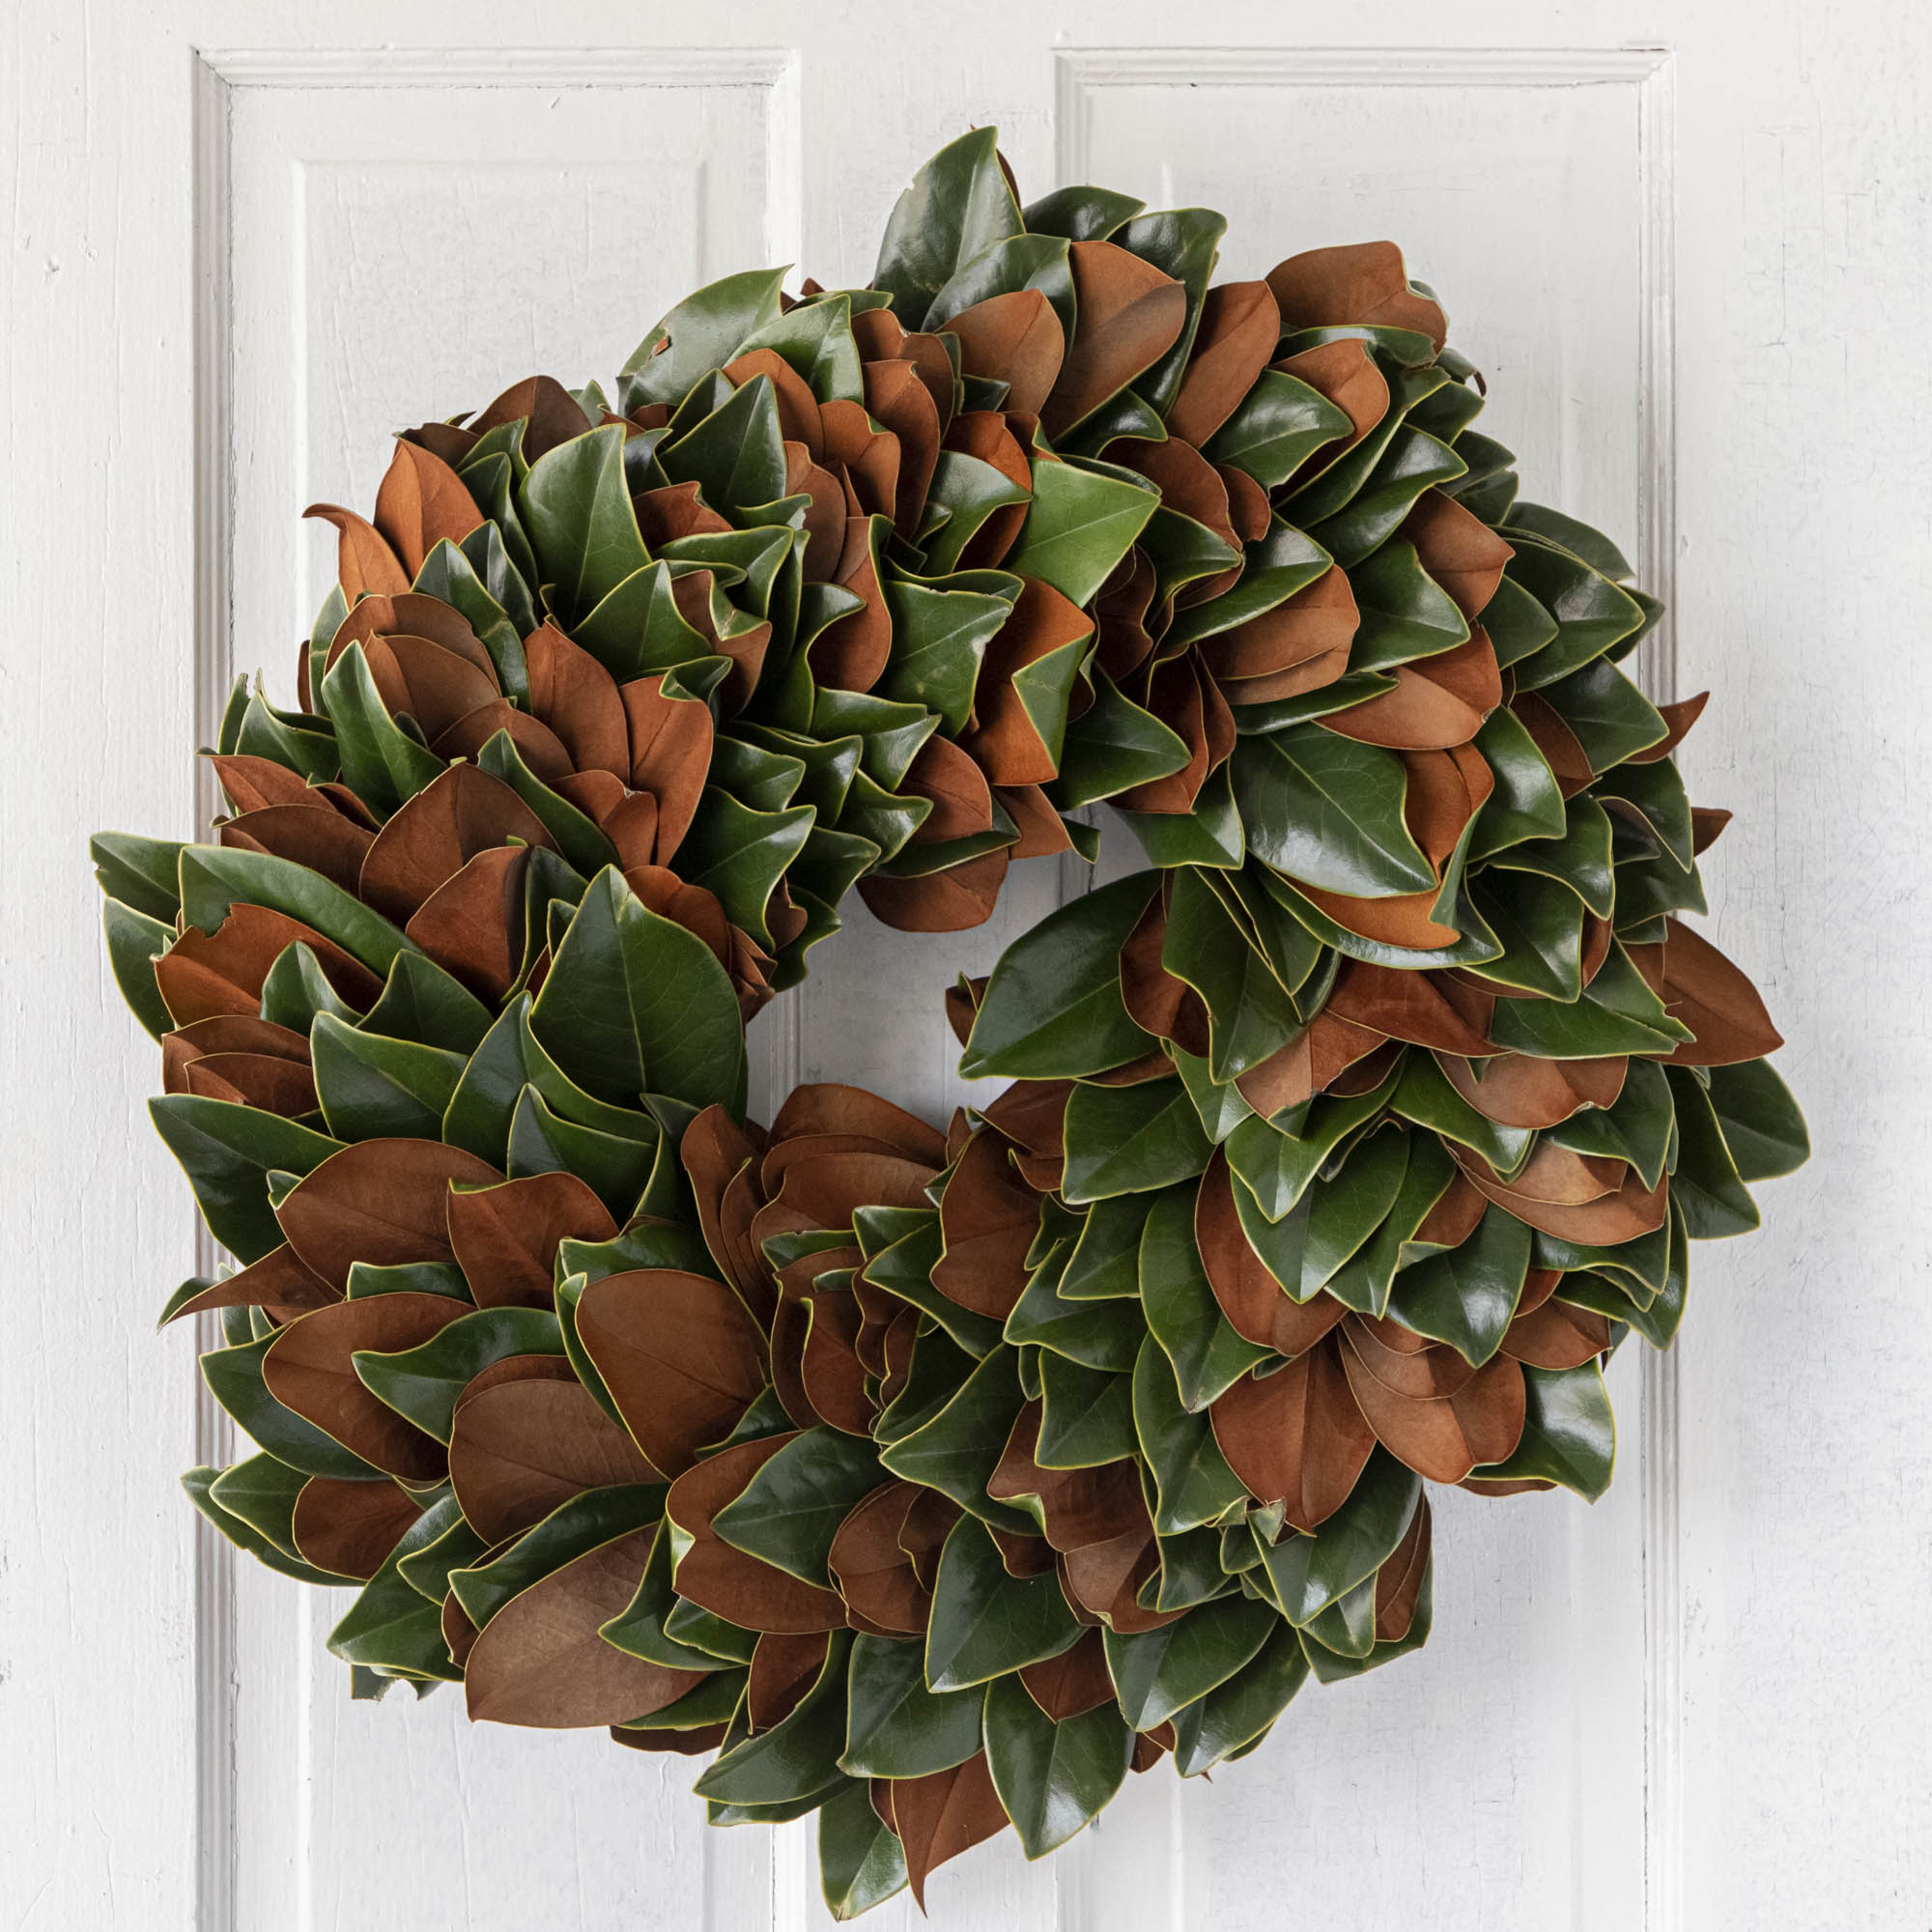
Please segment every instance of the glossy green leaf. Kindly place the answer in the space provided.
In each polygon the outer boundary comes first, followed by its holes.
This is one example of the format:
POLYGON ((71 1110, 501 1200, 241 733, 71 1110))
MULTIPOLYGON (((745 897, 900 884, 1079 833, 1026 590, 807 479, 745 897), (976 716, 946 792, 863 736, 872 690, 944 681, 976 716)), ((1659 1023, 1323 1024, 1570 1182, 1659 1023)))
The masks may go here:
POLYGON ((1172 1363, 1182 1407, 1200 1412, 1271 1351, 1245 1340, 1228 1323, 1210 1287, 1194 1235, 1193 1190, 1179 1189, 1160 1196, 1148 1216, 1140 1247, 1141 1299, 1149 1328, 1172 1363))
POLYGON ((1280 1626, 1280 1617, 1272 1605, 1236 1595, 1207 1605, 1156 1630, 1126 1636, 1107 1630, 1104 1638, 1108 1665, 1123 1715, 1136 1732, 1153 1729, 1232 1677, 1250 1662, 1280 1626))
POLYGON ((908 1880, 903 1850, 896 1835, 878 1818, 867 1785, 855 1782, 839 1790, 819 1807, 817 1838, 822 1895, 835 1921, 853 1919, 903 1889, 908 1880))
POLYGON ((1371 1576, 1392 1554, 1406 1531, 1421 1494, 1421 1478, 1378 1446, 1347 1501, 1311 1535, 1285 1529, 1277 1543, 1269 1544, 1257 1535, 1268 1590, 1288 1620, 1300 1628, 1371 1576))
POLYGON ((1151 1050, 1156 1042, 1128 1016, 1120 988, 1120 952, 1156 890, 1157 874, 1143 872, 1085 894, 1046 917, 1008 948, 995 966, 960 1063, 962 1075, 1041 1078, 1079 1077, 1126 1063, 1151 1050))
POLYGON ((1526 1414, 1522 1436, 1515 1453, 1501 1463, 1479 1467, 1474 1474, 1488 1480, 1548 1479, 1594 1502, 1607 1490, 1612 1476, 1615 1451, 1615 1424, 1600 1366, 1593 1361, 1571 1370, 1544 1370, 1525 1366, 1526 1414))
POLYGON ((1079 1084, 1068 1100, 1065 1122, 1065 1166, 1061 1191, 1068 1204, 1091 1202, 1119 1194, 1152 1190, 1199 1175, 1212 1152, 1184 1086, 1177 1079, 1165 1078, 1123 1086, 1079 1084))
POLYGON ((1810 1156, 1810 1146, 1804 1119, 1788 1087, 1765 1059, 1709 1069, 1709 1097, 1728 1150, 1742 1179, 1749 1182, 1790 1175, 1810 1156))
POLYGON ((779 321, 782 270, 746 271, 709 284, 675 305, 649 329, 620 374, 620 400, 625 412, 650 403, 679 404, 700 377, 733 359, 743 343, 779 321))
POLYGON ((977 1364, 936 1413, 882 1450, 880 1460, 890 1472, 950 1495, 962 1508, 996 1526, 1030 1534, 1035 1526, 1024 1513, 989 1499, 985 1489, 1000 1460, 1024 1399, 1019 1379, 1018 1350, 1003 1344, 977 1364))
POLYGON ((1041 1466, 1052 1468, 1093 1467, 1139 1453, 1133 1411, 1133 1377, 1094 1370, 1059 1354, 1043 1354, 1040 1360, 1041 1424, 1034 1458, 1041 1466))
POLYGON ((1133 1419, 1140 1448, 1156 1487, 1155 1529, 1169 1536, 1214 1521, 1245 1500, 1248 1492, 1222 1456, 1206 1412, 1189 1412, 1183 1405, 1171 1360, 1151 1334, 1140 1352, 1132 1379, 1133 1419))
POLYGON ((1395 1275, 1388 1306, 1391 1317, 1418 1334, 1447 1343, 1476 1367, 1492 1359, 1515 1314, 1531 1259, 1531 1231, 1500 1206, 1489 1206, 1474 1233, 1460 1247, 1423 1260, 1395 1275))
POLYGON ((379 1138, 435 1139, 466 1064, 464 1055, 359 1030, 326 1012, 315 1019, 310 1041, 317 1094, 329 1132, 343 1142, 379 1138))
POLYGON ((1039 463, 1034 469, 1032 504, 1015 545, 1002 567, 1021 576, 1041 579, 1076 605, 1087 606, 1146 526, 1160 503, 1159 491, 1072 462, 1039 463))
POLYGON ((982 1523, 967 1515, 952 1525, 942 1550, 925 1647, 924 1680, 933 1692, 963 1690, 1062 1653, 1079 1638, 1082 1627, 1066 1602, 1054 1570, 1027 1578, 1009 1576, 997 1546, 982 1523))
POLYGON ((843 1740, 847 1678, 856 1643, 847 1632, 831 1633, 825 1664, 795 1709, 777 1724, 724 1749, 692 1787, 700 1796, 735 1805, 772 1804, 836 1789, 843 1782, 838 1760, 843 1740))
POLYGON ((531 468, 519 492, 519 505, 548 595, 567 625, 590 613, 604 597, 651 560, 636 524, 624 464, 625 426, 611 423, 571 439, 547 451, 531 468))
POLYGON ((926 1687, 923 1645, 917 1639, 897 1639, 861 1634, 854 1639, 845 1739, 838 1764, 850 1776, 902 1777, 927 1776, 961 1764, 980 1750, 986 1689, 979 1684, 963 1690, 935 1691, 926 1687))
POLYGON ((1041 1710, 1015 1676, 994 1683, 987 1695, 984 1725, 985 1745, 994 1786, 1030 1860, 1038 1859, 1075 1835, 1106 1805, 1124 1780, 1132 1753, 1133 1733, 1112 1702, 1057 1722, 1041 1710))
POLYGON ((305 1175, 341 1149, 342 1143, 281 1117, 235 1103, 189 1094, 171 1094, 150 1100, 149 1111, 158 1133, 186 1174, 205 1221, 215 1239, 247 1265, 282 1245, 283 1236, 269 1198, 268 1176, 276 1172, 305 1175))
POLYGON ((556 1317, 548 1309, 508 1306, 476 1310, 446 1324, 427 1342, 412 1350, 392 1352, 355 1351, 351 1357, 357 1378, 380 1400, 440 1441, 450 1441, 455 1409, 469 1382, 491 1365, 513 1356, 565 1353, 556 1317))
POLYGON ((1175 1714, 1175 1765, 1181 1776, 1199 1776, 1264 1735, 1292 1701, 1308 1676, 1307 1659, 1294 1628, 1281 1621, 1266 1636, 1257 1653, 1232 1676, 1175 1714))
POLYGON ((714 1517, 714 1530, 724 1542, 823 1590, 835 1588, 828 1568, 829 1551, 838 1528, 853 1507, 883 1481, 876 1448, 869 1440, 820 1425, 804 1432, 759 1466, 748 1486, 714 1517))

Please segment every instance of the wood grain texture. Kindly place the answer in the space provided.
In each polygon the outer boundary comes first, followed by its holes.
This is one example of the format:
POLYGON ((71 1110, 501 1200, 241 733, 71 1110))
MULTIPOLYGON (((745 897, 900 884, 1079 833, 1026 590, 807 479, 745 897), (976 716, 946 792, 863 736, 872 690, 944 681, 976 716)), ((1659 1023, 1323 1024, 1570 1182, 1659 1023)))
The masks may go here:
MULTIPOLYGON (((1739 813, 1708 867, 1716 930, 1766 988, 1821 1153, 1766 1198, 1763 1235, 1703 1249, 1674 1380, 1617 1363, 1625 1464, 1605 1504, 1453 1502, 1440 1520, 1436 1636, 1422 1656, 1356 1686, 1307 1691, 1265 1749, 1202 1787, 1138 1778, 1094 1831, 1037 1868, 1007 1844, 935 1876, 934 1920, 977 1932, 1375 1923, 1663 1932, 1919 1925, 1932 1893, 1932 1648, 1914 1610, 1932 1584, 1919 1175, 1932 1149, 1932 1053, 1902 968, 1932 936, 1916 860, 1932 695, 1921 582, 1931 502, 1924 226, 1932 146, 1921 92, 1932 24, 1898 1, 1540 5, 1398 1, 1347 21, 1250 0, 1202 15, 1133 0, 901 14, 885 33, 827 0, 679 13, 577 0, 535 12, 498 0, 15 0, 0 23, 5 526, 6 925, 0 928, 13 1322, 0 1357, 0 1435, 14 1486, 0 1523, 0 1927, 816 1927, 810 1827, 707 1833, 681 1763, 465 1724, 453 1698, 354 1706, 320 1648, 330 1606, 245 1565, 233 1571, 202 1546, 172 1478, 201 1452, 188 1340, 150 1335, 154 1309, 195 1261, 185 1190, 139 1112, 153 1070, 107 976, 81 846, 99 825, 185 835, 195 819, 196 664, 283 667, 322 582, 300 503, 371 494, 386 428, 477 400, 531 360, 571 381, 614 370, 651 317, 696 280, 756 258, 860 282, 908 168, 968 122, 993 122, 1030 192, 1083 156, 1106 182, 1230 213, 1229 273, 1362 228, 1399 236, 1494 385, 1490 419, 1543 496, 1675 563, 1678 688, 1719 693, 1684 761, 1697 797, 1739 813), (1673 93, 1675 169, 1657 173, 1673 93), (1340 31, 1379 43, 1304 53, 1340 31)), ((938 1116, 961 1097, 937 997, 1083 880, 1072 865, 1034 864, 985 930, 952 943, 883 933, 858 906, 803 988, 759 1020, 764 1092, 838 1072, 938 1116)))

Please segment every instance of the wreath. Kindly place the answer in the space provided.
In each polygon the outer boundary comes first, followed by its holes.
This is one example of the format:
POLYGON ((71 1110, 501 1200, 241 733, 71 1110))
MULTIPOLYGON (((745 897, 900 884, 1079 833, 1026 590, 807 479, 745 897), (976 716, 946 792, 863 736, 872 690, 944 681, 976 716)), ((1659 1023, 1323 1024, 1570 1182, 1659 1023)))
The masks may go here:
POLYGON ((1758 993, 1681 915, 1706 910, 1696 863, 1728 815, 1690 806, 1672 755, 1705 700, 1653 706, 1620 667, 1662 612, 1608 538, 1518 494, 1510 452, 1474 428, 1484 385, 1391 243, 1313 250, 1257 281, 1210 283, 1224 219, 1081 186, 1022 206, 987 129, 937 155, 893 211, 872 288, 783 294, 777 270, 729 276, 673 307, 606 392, 532 377, 475 414, 403 431, 369 519, 331 504, 340 576, 298 657, 295 709, 238 682, 211 758, 231 810, 206 846, 106 834, 94 841, 114 976, 163 1055, 154 1118, 235 1270, 181 1286, 162 1320, 217 1310, 225 1339, 201 1371, 258 1454, 185 1479, 208 1521, 275 1572, 357 1592, 328 1639, 359 1696, 459 1683, 472 1719, 609 1730, 631 1748, 714 1755, 696 1782, 714 1824, 817 1817, 826 1898, 848 1918, 1010 1824, 1038 1858, 1165 1754, 1188 1776, 1255 1749, 1307 1679, 1347 1679, 1420 1646, 1431 1625, 1429 1485, 1601 1494, 1614 1440, 1600 1365, 1630 1332, 1667 1347, 1684 1309, 1689 1240, 1754 1227, 1749 1182, 1791 1171, 1808 1151, 1758 993), (745 1027, 859 896, 887 924, 947 932, 985 919, 1013 859, 1096 848, 1101 800, 1134 832, 1148 866, 1066 903, 944 999, 969 1072, 1011 1083, 943 1130, 854 1087, 801 1087, 765 1128, 747 1119, 745 1027))

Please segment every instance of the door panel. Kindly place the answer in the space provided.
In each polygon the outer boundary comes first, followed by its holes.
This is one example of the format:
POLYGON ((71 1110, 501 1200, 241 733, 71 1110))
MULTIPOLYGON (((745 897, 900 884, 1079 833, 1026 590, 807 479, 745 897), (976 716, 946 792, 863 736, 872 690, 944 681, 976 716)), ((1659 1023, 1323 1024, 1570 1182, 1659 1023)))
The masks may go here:
MULTIPOLYGON (((0 1859, 0 1926, 412 1932, 430 1927, 823 1932, 810 1828, 708 1831, 686 1765, 580 1737, 469 1726, 457 1695, 356 1705, 322 1647, 332 1608, 196 1534, 171 1471, 234 1455, 220 1415, 195 1397, 187 1335, 148 1336, 149 1313, 197 1262, 181 1181, 136 1111, 153 1074, 103 969, 79 842, 99 823, 185 836, 211 806, 183 754, 211 736, 231 669, 262 668, 282 696, 333 555, 307 501, 369 502, 394 428, 480 403, 529 370, 606 381, 670 300, 734 267, 791 261, 827 283, 868 280, 875 239, 913 165, 967 124, 994 122, 1027 193, 1085 178, 1230 215, 1223 276, 1331 241, 1394 236, 1493 385, 1487 429, 1519 451, 1528 492, 1608 529, 1683 615, 1646 649, 1651 686, 1720 692, 1685 762, 1698 796, 1742 814, 1711 867, 1713 911, 1796 1042, 1785 1063, 1826 1151, 1801 1179, 1766 1193, 1767 1233, 1728 1252, 1704 1250, 1680 1361, 1614 1364, 1623 1466, 1604 1503, 1440 1498, 1434 1641, 1396 1669, 1303 1696, 1264 1750, 1200 1784, 1135 1778, 1094 1829, 1037 1868, 1008 1838, 936 1875, 933 1920, 970 1932, 1256 1932, 1292 1922, 1520 1932, 1753 1932, 1769 1924, 1917 1926, 1932 1889, 1923 1792, 1932 1671, 1918 1619, 1857 1605, 1917 1603, 1932 1586, 1918 1396, 1932 1354, 1917 1289, 1925 1059, 1901 969, 1932 933, 1914 880, 1928 711, 1921 595, 1932 143, 1902 81, 1932 58, 1932 22, 1890 0, 1842 0, 1823 40, 1797 10, 1701 0, 1557 16, 1527 0, 1392 1, 1371 19, 1242 0, 1204 16, 1143 0, 1007 1, 874 17, 818 0, 666 13, 612 1, 154 0, 140 8, 12 0, 0 44, 8 432, 4 981, 14 1325, 0 1351, 0 1437, 24 1504, 0 1521, 0 1809, 26 1846, 0 1859)), ((756 1027, 754 1108, 804 1079, 852 1079, 940 1120, 965 1097, 940 996, 1090 878, 1064 860, 1017 867, 992 923, 947 939, 886 933, 860 909, 756 1027)), ((1138 862, 1116 829, 1101 876, 1138 862)), ((903 1898, 867 1922, 911 1932, 903 1898)))

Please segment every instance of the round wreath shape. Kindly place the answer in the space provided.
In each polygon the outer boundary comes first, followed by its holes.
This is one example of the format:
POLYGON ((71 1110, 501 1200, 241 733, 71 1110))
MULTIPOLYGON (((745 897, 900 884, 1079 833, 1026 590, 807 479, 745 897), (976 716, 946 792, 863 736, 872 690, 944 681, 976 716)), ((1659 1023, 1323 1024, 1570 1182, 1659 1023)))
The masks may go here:
POLYGON ((1765 1055, 1780 1042, 1751 983, 1679 916, 1705 910, 1696 861, 1727 815, 1690 807, 1671 755, 1704 699, 1654 708, 1619 666, 1661 614, 1606 537, 1518 496, 1510 453, 1474 428, 1484 390, 1391 243, 1314 250, 1251 282, 1212 283, 1222 217, 1071 187, 1022 208, 988 129, 928 162, 892 213, 872 288, 783 295, 777 271, 733 275, 672 308, 606 393, 525 380, 478 414, 403 432, 369 519, 332 505, 340 577, 298 658, 296 709, 239 683, 212 756, 230 809, 208 846, 102 834, 95 843, 113 972, 163 1056, 154 1118, 235 1269, 182 1285, 162 1318, 220 1311, 202 1374, 259 1453, 185 1480, 207 1520, 275 1572, 359 1591, 328 1638, 358 1696, 459 1682, 473 1719, 609 1729, 626 1747, 713 1756, 696 1782, 715 1824, 817 1817, 827 1901, 852 1917, 1009 1824, 1038 1858, 1165 1754, 1188 1776, 1256 1748, 1306 1681, 1348 1678, 1420 1646, 1431 1627, 1429 1486, 1602 1493, 1614 1444, 1601 1364, 1630 1333, 1667 1347, 1684 1309, 1689 1240, 1755 1226, 1747 1186, 1804 1159, 1804 1123, 1765 1055), (745 1026, 859 895, 887 923, 942 932, 983 921, 1014 858, 1097 847, 1101 800, 1134 832, 1149 864, 1067 903, 944 1000, 969 1072, 1011 1083, 942 1129, 850 1086, 801 1087, 766 1127, 746 1119, 745 1026))

